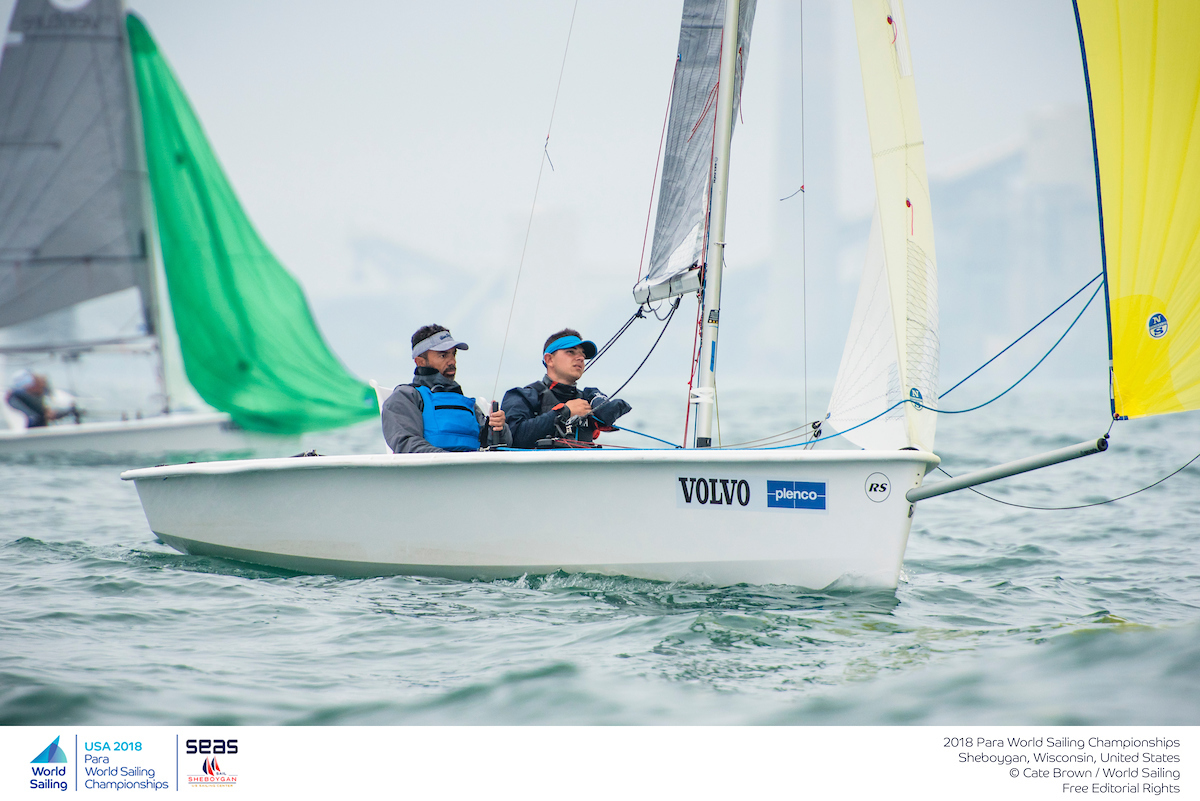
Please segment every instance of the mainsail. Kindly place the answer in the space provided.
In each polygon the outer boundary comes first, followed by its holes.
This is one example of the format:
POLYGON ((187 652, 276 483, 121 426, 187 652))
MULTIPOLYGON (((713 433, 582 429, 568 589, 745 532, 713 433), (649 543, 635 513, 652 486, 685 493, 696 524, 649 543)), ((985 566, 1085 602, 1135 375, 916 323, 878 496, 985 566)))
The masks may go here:
POLYGON ((276 433, 298 433, 346 425, 378 414, 374 389, 351 376, 329 349, 317 329, 300 286, 270 253, 246 216, 207 141, 196 115, 144 24, 132 14, 126 18, 167 286, 188 380, 207 403, 229 414, 246 429, 276 433))
POLYGON ((876 183, 876 212, 852 327, 830 403, 828 423, 861 447, 882 448, 916 447, 933 450, 936 413, 925 407, 936 407, 939 353, 936 267, 931 213, 922 139, 902 0, 855 0, 854 9, 876 183))
POLYGON ((130 287, 140 288, 147 332, 153 330, 153 296, 143 210, 143 192, 134 145, 131 93, 124 43, 124 21, 121 0, 93 0, 77 10, 63 10, 48 0, 21 0, 15 5, 0 67, 0 329, 130 287))
MULTIPOLYGON (((639 303, 697 291, 700 287, 700 267, 704 259, 713 157, 717 88, 725 10, 725 0, 685 0, 684 4, 660 187, 657 216, 648 273, 634 288, 634 297, 639 303)), ((738 57, 735 82, 735 120, 749 50, 756 0, 745 0, 738 9, 738 57)))
POLYGON ((1133 417, 1200 408, 1200 192, 1200 52, 1195 39, 1200 26, 1200 5, 1190 0, 1152 0, 1123 6, 1114 0, 1077 0, 1076 9, 1091 106, 1101 208, 1103 254, 1106 273, 1112 365, 1112 404, 1115 417, 1133 417))

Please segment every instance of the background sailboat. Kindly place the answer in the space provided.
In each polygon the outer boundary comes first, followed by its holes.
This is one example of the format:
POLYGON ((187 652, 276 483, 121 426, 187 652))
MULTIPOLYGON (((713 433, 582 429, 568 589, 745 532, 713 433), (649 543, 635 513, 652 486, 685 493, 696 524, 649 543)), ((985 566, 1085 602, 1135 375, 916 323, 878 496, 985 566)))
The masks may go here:
POLYGON ((229 450, 247 447, 242 432, 293 435, 371 419, 377 409, 372 389, 349 374, 326 346, 313 321, 301 289, 261 242, 237 201, 183 93, 141 20, 125 14, 119 0, 95 0, 66 7, 44 0, 22 0, 15 7, 0 67, 0 220, 0 331, 123 290, 134 290, 140 302, 139 330, 103 340, 25 342, 9 349, 10 363, 34 353, 71 354, 138 345, 158 354, 159 417, 0 432, 0 452, 15 453, 44 450, 229 450))

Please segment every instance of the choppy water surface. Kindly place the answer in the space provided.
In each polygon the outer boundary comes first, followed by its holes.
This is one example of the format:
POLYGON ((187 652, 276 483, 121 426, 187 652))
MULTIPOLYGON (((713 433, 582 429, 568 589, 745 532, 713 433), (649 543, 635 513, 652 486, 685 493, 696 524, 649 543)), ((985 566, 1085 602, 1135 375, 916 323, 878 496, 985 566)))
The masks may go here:
MULTIPOLYGON (((765 723, 964 723, 1043 724, 1200 723, 1200 462, 1161 486, 1116 504, 1076 511, 1040 512, 1006 506, 963 492, 919 504, 900 587, 894 592, 814 592, 785 586, 716 588, 562 573, 507 581, 468 583, 418 578, 344 579, 286 574, 222 560, 181 555, 152 539, 132 485, 118 481, 119 465, 49 463, 0 465, 0 722, 12 724, 765 723)), ((1200 414, 1118 424, 1110 452, 991 485, 984 491, 1009 502, 1031 505, 1083 504, 1137 489, 1174 470, 1200 451, 1200 414)), ((1104 398, 1061 392, 1009 399, 973 416, 941 420, 938 451, 953 474, 1098 436, 1108 425, 1104 398)), ((735 420, 736 399, 723 399, 727 435, 764 435, 801 423, 782 395, 779 402, 735 420)), ((368 426, 306 442, 323 453, 376 451, 376 433, 368 426)), ((635 411, 638 425, 672 438, 673 419, 635 411)))

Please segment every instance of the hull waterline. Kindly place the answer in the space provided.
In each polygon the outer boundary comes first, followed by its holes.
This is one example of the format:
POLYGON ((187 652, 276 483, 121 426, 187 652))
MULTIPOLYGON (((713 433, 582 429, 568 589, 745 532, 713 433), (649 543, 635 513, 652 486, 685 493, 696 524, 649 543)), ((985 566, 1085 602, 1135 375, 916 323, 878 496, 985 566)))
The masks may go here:
POLYGON ((785 584, 816 588, 839 585, 895 588, 911 523, 912 506, 903 497, 940 460, 926 451, 620 451, 612 450, 318 457, 204 463, 126 471, 121 478, 135 481, 150 526, 161 541, 184 552, 221 557, 297 571, 348 576, 417 575, 465 579, 510 578, 559 570, 711 584, 785 584))

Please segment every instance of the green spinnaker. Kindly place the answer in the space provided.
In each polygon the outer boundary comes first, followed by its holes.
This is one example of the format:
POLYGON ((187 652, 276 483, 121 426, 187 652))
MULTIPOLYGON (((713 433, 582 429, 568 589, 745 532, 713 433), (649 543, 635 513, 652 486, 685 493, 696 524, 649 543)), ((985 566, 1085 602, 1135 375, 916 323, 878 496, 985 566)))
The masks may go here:
POLYGON ((316 326, 300 286, 263 243, 241 207, 183 91, 143 22, 131 13, 126 18, 145 141, 145 148, 168 291, 188 380, 203 399, 247 430, 287 434, 335 428, 371 418, 379 410, 373 389, 350 374, 326 345, 316 326))

